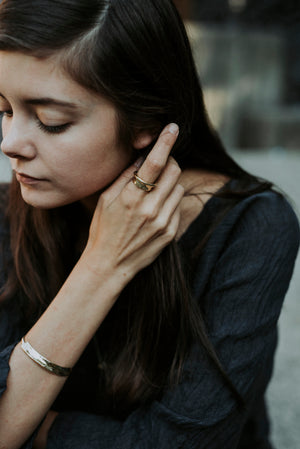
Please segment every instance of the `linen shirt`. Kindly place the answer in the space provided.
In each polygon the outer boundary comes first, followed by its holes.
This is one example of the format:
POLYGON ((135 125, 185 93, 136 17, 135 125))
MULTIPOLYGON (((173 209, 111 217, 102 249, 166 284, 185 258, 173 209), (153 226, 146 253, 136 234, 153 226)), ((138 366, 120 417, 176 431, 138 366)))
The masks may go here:
MULTIPOLYGON (((240 200, 225 216, 209 238, 197 262, 193 278, 193 295, 201 304, 209 337, 225 370, 238 392, 245 398, 246 408, 240 409, 223 379, 203 355, 203 349, 195 343, 186 361, 179 385, 164 392, 161 398, 135 410, 122 420, 93 412, 94 391, 95 385, 90 367, 95 357, 90 344, 86 349, 54 404, 59 413, 50 430, 47 445, 48 449, 231 449, 266 449, 271 447, 268 438, 268 418, 264 397, 267 386, 271 378, 277 338, 277 324, 284 298, 290 282, 299 245, 299 223, 292 208, 286 199, 272 191, 265 191, 240 200)), ((12 305, 0 311, 0 396, 5 391, 11 352, 22 336, 18 323, 18 312, 12 305)), ((218 211, 224 199, 212 197, 179 241, 179 245, 187 254, 192 251, 218 211)), ((21 448, 28 449, 32 447, 33 435, 21 448)), ((0 238, 7 232, 0 220, 0 238)))

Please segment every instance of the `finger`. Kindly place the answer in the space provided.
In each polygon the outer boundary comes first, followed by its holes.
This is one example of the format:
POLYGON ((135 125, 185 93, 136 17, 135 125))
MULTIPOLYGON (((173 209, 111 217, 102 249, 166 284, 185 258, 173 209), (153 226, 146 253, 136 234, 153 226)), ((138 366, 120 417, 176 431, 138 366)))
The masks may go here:
POLYGON ((183 185, 177 184, 167 199, 164 203, 154 223, 158 230, 157 234, 165 233, 168 228, 174 214, 178 209, 184 196, 185 191, 183 185))
POLYGON ((169 157, 168 161, 165 168, 161 174, 156 182, 157 186, 152 192, 151 196, 151 200, 155 202, 155 200, 160 207, 165 201, 171 193, 175 187, 179 180, 181 175, 181 170, 178 164, 173 157, 169 157))
POLYGON ((170 153, 175 143, 179 133, 179 129, 177 124, 171 123, 163 130, 158 139, 155 145, 149 154, 141 167, 138 171, 138 176, 146 182, 154 183, 157 179, 163 170, 167 162, 170 153))
POLYGON ((120 195, 121 192, 127 184, 131 181, 133 177, 133 173, 138 170, 139 166, 140 167, 144 160, 143 158, 139 158, 134 164, 130 165, 127 169, 122 172, 120 176, 116 179, 110 187, 106 189, 105 194, 105 196, 108 200, 113 201, 116 197, 120 195))
POLYGON ((176 239, 178 232, 180 221, 180 204, 176 205, 173 213, 169 219, 168 223, 163 232, 161 232, 154 236, 150 239, 151 243, 151 250, 155 256, 154 258, 156 258, 165 246, 166 246, 176 239))
MULTIPOLYGON (((156 208, 156 206, 154 211, 152 206, 150 209, 144 200, 142 203, 143 207, 141 211, 141 221, 137 213, 135 216, 135 224, 140 224, 139 230, 143 229, 142 237, 147 243, 151 242, 151 247, 154 241, 167 233, 167 235, 163 241, 168 239, 170 222, 173 220, 173 215, 179 207, 184 194, 184 190, 183 185, 177 184, 162 208, 156 208)), ((126 251, 130 254, 133 252, 129 241, 126 247, 126 251)), ((136 239, 140 231, 134 234, 134 238, 136 239)), ((146 249, 143 245, 143 251, 146 249)))
POLYGON ((177 235, 180 221, 180 206, 178 205, 171 218, 164 233, 161 233, 151 238, 148 243, 147 256, 145 260, 145 250, 143 247, 136 253, 135 257, 138 258, 142 255, 144 261, 140 265, 140 270, 148 265, 154 261, 159 255, 164 248, 174 240, 175 240, 177 235))

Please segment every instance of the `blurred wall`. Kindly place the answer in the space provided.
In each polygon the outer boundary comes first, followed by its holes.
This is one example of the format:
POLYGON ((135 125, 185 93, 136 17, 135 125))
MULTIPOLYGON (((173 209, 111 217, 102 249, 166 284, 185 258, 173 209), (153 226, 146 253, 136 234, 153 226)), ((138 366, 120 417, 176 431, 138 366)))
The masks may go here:
POLYGON ((176 4, 185 19, 193 47, 196 62, 202 83, 208 111, 214 125, 220 133, 227 147, 244 148, 300 148, 300 60, 298 56, 300 52, 300 5, 296 9, 296 2, 291 0, 176 0, 176 4))

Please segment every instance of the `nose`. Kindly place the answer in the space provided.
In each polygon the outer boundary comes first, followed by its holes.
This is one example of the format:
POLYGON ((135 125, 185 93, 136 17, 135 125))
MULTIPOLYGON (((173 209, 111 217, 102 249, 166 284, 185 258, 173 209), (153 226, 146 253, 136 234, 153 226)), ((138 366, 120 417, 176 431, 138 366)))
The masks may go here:
POLYGON ((33 143, 30 138, 29 130, 26 128, 25 124, 21 124, 20 121, 15 120, 12 117, 7 124, 5 119, 2 124, 2 133, 3 137, 1 145, 1 149, 4 154, 10 158, 26 159, 30 160, 34 158, 36 154, 35 147, 33 143))

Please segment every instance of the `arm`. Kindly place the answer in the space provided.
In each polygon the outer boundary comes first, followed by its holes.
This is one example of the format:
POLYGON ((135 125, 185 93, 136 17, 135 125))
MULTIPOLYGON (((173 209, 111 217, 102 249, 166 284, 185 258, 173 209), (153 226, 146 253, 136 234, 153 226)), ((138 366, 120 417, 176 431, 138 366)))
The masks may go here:
MULTIPOLYGON (((227 216, 225 225, 230 231, 226 237, 226 244, 217 259, 207 285, 204 296, 209 333, 224 367, 237 389, 246 398, 248 408, 254 399, 263 394, 269 379, 276 336, 276 326, 283 300, 289 284, 299 243, 299 228, 294 214, 286 202, 273 194, 263 194, 248 202, 243 214, 236 219, 234 226, 230 221, 234 213, 227 216)), ((50 430, 47 449, 73 448, 138 449, 158 448, 171 449, 232 449, 236 448, 247 414, 247 410, 239 410, 231 394, 220 377, 207 361, 200 348, 195 345, 185 367, 182 381, 175 389, 166 392, 163 398, 146 408, 138 409, 122 422, 100 416, 77 412, 66 412, 58 415, 50 430)), ((217 229, 210 242, 212 246, 221 237, 217 229)), ((201 264, 206 260, 199 260, 199 275, 201 272, 201 264)))
POLYGON ((36 438, 35 436, 32 448, 35 449, 42 449, 46 448, 47 440, 49 431, 54 421, 58 414, 57 412, 53 411, 50 410, 47 414, 40 428, 37 433, 36 438))
MULTIPOLYGON (((178 207, 183 195, 183 188, 177 184, 180 176, 180 169, 173 159, 169 158, 169 153, 176 139, 177 135, 165 130, 152 151, 139 171, 140 176, 148 180, 155 180, 160 176, 159 187, 148 196, 130 182, 134 168, 130 167, 100 198, 91 225, 87 245, 79 261, 57 295, 41 317, 25 336, 37 351, 55 363, 62 366, 74 366, 90 340, 116 300, 121 291, 137 272, 152 262, 160 252, 176 235, 179 219, 178 207)), ((33 432, 47 413, 66 380, 51 374, 39 367, 23 353, 19 342, 12 353, 10 359, 10 370, 7 380, 7 387, 0 400, 0 446, 9 449, 19 448, 33 432)))

